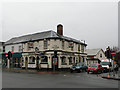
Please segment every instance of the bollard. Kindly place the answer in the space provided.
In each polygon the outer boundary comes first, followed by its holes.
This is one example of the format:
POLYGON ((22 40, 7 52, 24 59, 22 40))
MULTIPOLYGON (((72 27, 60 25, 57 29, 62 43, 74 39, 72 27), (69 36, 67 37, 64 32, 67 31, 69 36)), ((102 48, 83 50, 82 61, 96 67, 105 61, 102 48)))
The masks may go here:
POLYGON ((47 70, 49 70, 49 63, 47 66, 47 70))

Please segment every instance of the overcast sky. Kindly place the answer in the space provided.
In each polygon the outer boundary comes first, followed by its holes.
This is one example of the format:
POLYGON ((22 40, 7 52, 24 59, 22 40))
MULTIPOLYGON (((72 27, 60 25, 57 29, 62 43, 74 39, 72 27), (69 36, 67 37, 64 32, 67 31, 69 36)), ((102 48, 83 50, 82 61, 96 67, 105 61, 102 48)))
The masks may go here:
POLYGON ((111 46, 118 46, 118 3, 116 2, 33 2, 35 1, 29 2, 9 2, 5 1, 7 2, 2 3, 2 39, 0 35, 0 40, 5 41, 9 40, 10 38, 37 32, 52 30, 56 31, 56 26, 59 24, 63 24, 64 28, 64 35, 67 36, 80 40, 85 40, 88 45, 87 48, 101 48, 105 49, 108 45, 111 46))

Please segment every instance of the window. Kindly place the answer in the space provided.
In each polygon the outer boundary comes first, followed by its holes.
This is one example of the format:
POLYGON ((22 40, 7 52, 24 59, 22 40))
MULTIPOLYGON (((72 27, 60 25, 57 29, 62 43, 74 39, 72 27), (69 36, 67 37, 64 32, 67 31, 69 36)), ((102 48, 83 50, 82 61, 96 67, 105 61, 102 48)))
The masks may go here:
POLYGON ((41 59, 41 63, 48 63, 48 57, 46 56, 42 56, 41 59))
POLYGON ((73 47, 71 47, 72 52, 73 51, 73 47))
POLYGON ((72 57, 69 57, 69 65, 72 65, 72 57))
POLYGON ((73 57, 73 64, 75 64, 75 57, 73 57))
POLYGON ((102 58, 102 54, 100 54, 100 58, 102 58))
POLYGON ((82 59, 83 57, 83 62, 85 62, 85 58, 83 56, 82 59))
POLYGON ((41 59, 37 56, 36 60, 37 60, 36 64, 38 65, 39 63, 39 59, 41 59))
POLYGON ((44 49, 47 49, 47 40, 44 40, 44 49))
POLYGON ((29 57, 29 64, 35 64, 35 57, 29 57))
POLYGON ((62 49, 64 49, 64 41, 62 41, 62 49))
POLYGON ((61 64, 63 65, 67 65, 66 58, 64 55, 62 58, 61 56, 61 64))
POLYGON ((20 45, 19 47, 19 52, 21 52, 22 51, 22 47, 20 45))
POLYGON ((81 52, 84 52, 84 45, 81 45, 81 52))
POLYGON ((14 46, 12 46, 12 52, 14 52, 14 46))
POLYGON ((78 51, 80 51, 80 44, 78 44, 78 51))

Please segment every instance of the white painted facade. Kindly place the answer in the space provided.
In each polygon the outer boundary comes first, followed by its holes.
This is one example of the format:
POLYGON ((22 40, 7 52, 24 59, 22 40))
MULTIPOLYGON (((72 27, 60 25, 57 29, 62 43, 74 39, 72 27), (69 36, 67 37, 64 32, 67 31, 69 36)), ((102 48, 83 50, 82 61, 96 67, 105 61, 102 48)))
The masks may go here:
POLYGON ((88 55, 87 58, 88 58, 87 63, 89 65, 93 63, 99 63, 99 61, 104 60, 106 59, 104 51, 101 49, 99 49, 98 53, 97 51, 95 55, 88 55))
POLYGON ((14 52, 22 52, 22 43, 18 43, 20 44, 15 44, 5 45, 5 53, 8 53, 9 51, 14 52), (14 50, 11 49, 14 47, 14 50), (21 50, 20 48, 21 46, 21 50))
POLYGON ((69 41, 64 40, 64 46, 63 48, 62 44, 63 46, 62 42, 63 40, 57 39, 47 39, 47 47, 48 45, 47 49, 44 49, 44 40, 34 41, 33 44, 33 48, 28 48, 28 44, 27 42, 23 44, 23 51, 22 55, 23 59, 23 67, 25 67, 26 59, 25 61, 26 56, 28 58, 27 64, 28 62, 28 69, 30 65, 29 64, 30 60, 29 59, 31 57, 35 57, 35 61, 33 66, 35 67, 36 63, 36 58, 39 57, 39 62, 41 66, 41 68, 52 68, 52 56, 54 56, 54 54, 53 50, 56 50, 59 52, 57 53, 58 59, 58 68, 70 68, 72 65, 73 63, 82 62, 83 62, 83 58, 84 58, 84 62, 86 62, 87 55, 86 54, 86 47, 87 46, 83 45, 80 44, 80 50, 79 52, 78 46, 79 44, 78 44, 74 42, 73 41, 74 46, 73 49, 69 48, 69 41), (40 51, 49 51, 50 52, 47 52, 43 55, 37 55, 35 54, 35 50, 36 46, 39 50, 40 51), (41 61, 41 57, 43 56, 47 56, 48 57, 48 61, 46 63, 42 63, 41 61), (62 60, 60 59, 64 56, 65 58, 66 56, 65 61, 66 62, 64 66, 64 64, 62 64, 62 60), (69 58, 72 57, 72 64, 70 63, 69 62, 69 58), (82 52, 81 47, 83 46, 84 50, 82 52), (50 51, 48 50, 52 50, 53 51, 50 51))

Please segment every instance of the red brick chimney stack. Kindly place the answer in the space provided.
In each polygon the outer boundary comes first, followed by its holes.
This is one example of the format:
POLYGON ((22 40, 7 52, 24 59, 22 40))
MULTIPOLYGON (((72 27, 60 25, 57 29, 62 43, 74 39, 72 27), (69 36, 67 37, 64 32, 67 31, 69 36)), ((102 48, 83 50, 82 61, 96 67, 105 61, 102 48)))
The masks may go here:
POLYGON ((57 33, 62 36, 63 34, 63 25, 59 24, 58 26, 57 24, 57 33))

